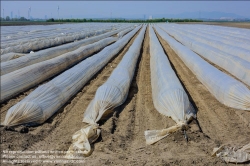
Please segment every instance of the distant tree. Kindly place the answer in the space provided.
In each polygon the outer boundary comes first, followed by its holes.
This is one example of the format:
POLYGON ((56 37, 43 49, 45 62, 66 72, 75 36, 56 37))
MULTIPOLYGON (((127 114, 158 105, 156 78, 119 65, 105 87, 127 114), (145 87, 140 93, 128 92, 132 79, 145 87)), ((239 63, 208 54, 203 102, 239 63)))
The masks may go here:
POLYGON ((145 23, 168 22, 202 22, 202 20, 185 19, 177 19, 169 18, 171 19, 163 18, 147 20, 134 20, 118 19, 109 19, 105 20, 93 19, 58 19, 54 20, 52 17, 52 19, 48 19, 47 22, 120 22, 137 23, 145 23))
POLYGON ((48 22, 54 22, 55 21, 54 18, 51 18, 46 21, 48 22))
POLYGON ((21 21, 23 21, 28 20, 24 17, 21 17, 20 20, 21 21))
POLYGON ((6 16, 6 21, 10 21, 10 17, 8 16, 6 16))

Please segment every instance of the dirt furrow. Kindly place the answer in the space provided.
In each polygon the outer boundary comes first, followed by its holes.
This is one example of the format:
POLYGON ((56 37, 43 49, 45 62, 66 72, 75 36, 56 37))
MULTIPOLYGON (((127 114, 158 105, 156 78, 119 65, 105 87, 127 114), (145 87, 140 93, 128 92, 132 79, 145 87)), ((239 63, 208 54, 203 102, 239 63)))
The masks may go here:
MULTIPOLYGON (((237 114, 241 120, 242 121, 245 123, 246 127, 250 127, 250 119, 249 112, 242 110, 239 110, 235 111, 235 114, 237 114)), ((206 59, 201 56, 199 56, 209 63, 221 71, 232 77, 237 80, 243 84, 249 89, 250 89, 250 86, 246 84, 236 77, 221 67, 206 59)))
MULTIPOLYGON (((63 70, 57 74, 53 76, 50 78, 49 78, 42 82, 37 85, 34 86, 23 92, 18 93, 18 94, 15 95, 14 94, 12 98, 2 103, 1 104, 0 108, 1 112, 0 110, 1 119, 0 117, 1 122, 3 122, 8 109, 15 105, 16 104, 27 96, 38 87, 48 82, 62 73, 67 70, 73 67, 77 64, 83 61, 84 59, 83 60, 75 64, 68 67, 67 69, 63 70)), ((95 52, 88 57, 90 57, 98 52, 99 52, 103 49, 100 50, 95 52)))
MULTIPOLYGON (((188 92, 188 93, 193 100, 198 110, 197 116, 204 133, 204 136, 209 138, 210 145, 204 146, 211 152, 213 148, 217 145, 223 144, 242 145, 246 144, 249 140, 247 139, 250 132, 249 128, 245 124, 237 115, 236 112, 241 111, 236 109, 230 108, 222 104, 213 96, 211 94, 200 82, 196 77, 186 66, 174 51, 170 47, 166 41, 164 41, 158 34, 158 37, 163 47, 167 54, 169 59, 175 70, 179 78, 184 85, 188 92)), ((211 157, 207 156, 206 158, 211 157)))
MULTIPOLYGON (((72 131, 66 135, 69 141, 65 148, 71 143, 71 137, 74 132, 80 129, 81 122, 83 117, 84 108, 79 108, 79 110, 75 111, 76 107, 74 107, 78 101, 84 103, 83 107, 88 105, 88 101, 92 99, 96 89, 110 76, 103 73, 108 72, 110 74, 114 67, 118 64, 122 57, 128 49, 135 37, 133 37, 129 43, 118 53, 118 56, 112 59, 106 67, 100 72, 95 75, 92 80, 87 83, 82 90, 71 98, 57 113, 50 118, 43 124, 39 126, 35 127, 29 127, 29 132, 24 134, 24 133, 15 132, 11 131, 7 131, 1 126, 1 136, 2 134, 1 147, 2 149, 11 150, 23 150, 30 149, 33 144, 35 143, 39 144, 46 149, 46 148, 51 146, 50 141, 46 144, 45 138, 49 136, 50 137, 54 136, 50 133, 58 133, 58 137, 54 139, 54 141, 63 140, 65 135, 63 135, 56 130, 64 131, 66 127, 66 131, 72 131), (74 129, 70 129, 70 122, 78 123, 78 127, 73 125, 74 129), (70 116, 73 114, 75 118, 79 119, 79 122, 70 116), (85 98, 82 99, 83 94, 85 98), (63 120, 65 123, 61 124, 63 120), (96 88, 89 88, 94 87, 96 88)), ((10 104, 14 105, 29 93, 19 96, 21 98, 10 104)), ((39 149, 42 149, 38 146, 33 146, 39 149)), ((31 88, 30 91, 34 91, 31 88)), ((57 149, 53 147, 52 148, 57 149)))
MULTIPOLYGON (((129 48, 137 35, 137 33, 120 53, 114 58, 88 83, 76 96, 72 101, 69 101, 67 105, 63 108, 61 108, 62 112, 58 120, 57 116, 56 119, 53 119, 53 123, 57 123, 56 128, 52 130, 49 134, 40 141, 30 146, 27 150, 38 150, 36 149, 45 150, 57 150, 64 151, 68 150, 72 140, 72 135, 77 131, 81 129, 85 124, 82 122, 83 114, 88 105, 93 98, 98 87, 104 83, 108 78, 112 72, 114 68, 118 65, 121 60, 123 56, 129 48), (59 119, 61 120, 58 122, 59 119)), ((112 118, 107 117, 107 124, 109 124, 109 121, 112 121, 112 118)), ((109 133, 112 129, 112 124, 108 127, 110 128, 109 133)), ((100 122, 103 123, 105 122, 100 122)))
MULTIPOLYGON (((197 163, 202 164, 207 157, 211 149, 209 146, 214 143, 206 135, 199 132, 196 124, 191 124, 192 128, 189 132, 190 142, 186 143, 182 132, 178 132, 160 141, 153 145, 145 145, 144 131, 148 129, 161 129, 169 127, 175 124, 172 119, 166 117, 160 114, 153 106, 151 86, 150 69, 150 59, 149 36, 148 29, 144 40, 142 53, 137 74, 133 81, 129 93, 134 95, 131 99, 130 96, 121 108, 117 108, 119 112, 119 117, 115 114, 110 121, 107 121, 102 127, 102 141, 95 144, 95 150, 92 155, 85 160, 87 165, 99 165, 97 164, 106 165, 165 165, 163 164, 183 165, 197 163), (109 129, 114 123, 115 121, 115 130, 113 135, 109 129), (201 143, 203 145, 207 144, 207 146, 200 147, 201 143)), ((205 163, 218 162, 218 159, 212 159, 205 163)))

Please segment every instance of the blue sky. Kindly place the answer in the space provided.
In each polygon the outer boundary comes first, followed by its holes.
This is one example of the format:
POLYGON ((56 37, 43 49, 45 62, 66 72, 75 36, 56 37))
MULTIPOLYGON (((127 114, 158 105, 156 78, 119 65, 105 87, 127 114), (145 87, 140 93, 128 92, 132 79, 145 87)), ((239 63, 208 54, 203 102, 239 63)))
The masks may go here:
POLYGON ((218 11, 228 13, 233 13, 250 19, 250 12, 249 8, 250 4, 250 1, 205 1, 201 2, 197 1, 126 1, 128 2, 122 1, 1 1, 1 16, 3 16, 3 8, 4 10, 4 16, 11 16, 11 10, 13 13, 13 17, 18 16, 18 10, 20 16, 28 17, 28 10, 31 6, 31 16, 34 18, 44 18, 46 14, 48 18, 57 18, 58 16, 57 9, 59 4, 59 18, 71 18, 71 16, 74 18, 109 18, 111 17, 116 18, 120 17, 127 18, 144 18, 144 14, 147 19, 150 16, 157 17, 163 15, 169 16, 176 15, 187 12, 211 12, 218 11))

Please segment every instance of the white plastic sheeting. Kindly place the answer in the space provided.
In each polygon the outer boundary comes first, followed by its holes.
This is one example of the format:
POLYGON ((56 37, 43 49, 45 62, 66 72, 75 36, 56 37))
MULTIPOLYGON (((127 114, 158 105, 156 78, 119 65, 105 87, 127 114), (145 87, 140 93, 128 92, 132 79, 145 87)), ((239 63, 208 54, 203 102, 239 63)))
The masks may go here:
MULTIPOLYGON (((72 25, 66 24, 58 24, 54 25, 48 25, 44 26, 40 25, 32 26, 34 25, 24 26, 9 26, 7 31, 7 29, 3 27, 1 30, 1 35, 2 33, 1 40, 2 48, 5 48, 17 45, 23 44, 26 42, 32 41, 36 41, 37 39, 41 40, 63 36, 67 36, 84 32, 88 32, 89 30, 89 25, 77 24, 70 24, 72 25)), ((94 26, 93 25, 93 29, 98 30, 98 28, 94 26)))
MULTIPOLYGON (((250 62, 250 50, 243 48, 235 46, 235 42, 236 44, 237 42, 232 40, 232 42, 230 45, 223 42, 222 42, 220 38, 215 36, 213 37, 210 36, 203 33, 201 33, 187 29, 180 29, 182 30, 178 30, 178 32, 182 33, 182 34, 192 38, 200 42, 202 42, 206 44, 221 50, 222 51, 226 52, 226 53, 234 55, 246 60, 249 62, 250 62)), ((165 26, 167 25, 163 26, 165 30, 171 29, 172 30, 177 31, 178 28, 174 27, 171 27, 171 25, 167 26, 165 26)), ((241 44, 242 45, 245 43, 241 44)))
MULTIPOLYGON (((116 29, 118 30, 114 30, 110 32, 111 33, 115 31, 117 31, 117 33, 124 29, 129 28, 127 27, 132 27, 130 26, 126 25, 128 26, 123 26, 116 29)), ((39 39, 34 39, 32 40, 31 38, 30 40, 25 42, 23 40, 20 44, 16 44, 16 45, 20 45, 24 44, 28 42, 32 42, 33 40, 37 40, 39 39)), ((13 42, 12 44, 9 44, 9 47, 11 47, 15 46, 13 42)), ((109 37, 106 35, 109 34, 109 32, 102 34, 107 36, 105 37, 109 37)), ((75 41, 79 41, 77 40, 76 40, 73 42, 77 42, 75 43, 74 44, 78 43, 80 43, 75 41)), ((70 45, 72 43, 68 44, 64 44, 66 47, 66 45, 70 45)), ((5 47, 1 45, 2 50, 3 48, 5 47)), ((1 56, 5 55, 6 54, 2 54, 1 56)), ((98 36, 103 36, 101 34, 98 36)), ((52 33, 53 34, 51 31, 50 34, 52 33)), ((73 47, 74 45, 71 46, 73 47)), ((113 35, 112 33, 111 35, 113 35)), ((56 48, 55 46, 54 48, 56 48)), ((59 48, 58 46, 57 48, 59 48)), ((44 51, 43 49, 42 51, 44 51)))
MULTIPOLYGON (((61 28, 48 30, 44 30, 32 31, 32 26, 26 26, 29 31, 27 32, 22 32, 22 31, 20 26, 20 30, 11 31, 6 34, 1 33, 1 49, 2 49, 19 45, 22 45, 28 42, 31 42, 41 40, 39 41, 47 40, 53 38, 70 36, 89 32, 96 30, 95 31, 107 29, 113 29, 111 30, 119 29, 127 27, 130 27, 134 24, 126 24, 120 25, 122 24, 106 23, 91 23, 93 24, 84 23, 82 24, 80 23, 76 24, 62 24, 57 26, 61 26, 66 27, 68 28, 61 28), (6 39, 5 35, 10 35, 12 40, 8 41, 4 40, 6 39), (70 26, 69 25, 74 27, 67 27, 70 26), (12 36, 14 35, 15 37, 12 36)), ((39 26, 38 27, 44 29, 42 28, 44 27, 39 26)), ((43 26, 48 27, 53 25, 48 25, 50 26, 43 26)), ((13 27, 12 27, 8 29, 13 29, 13 27)), ((2 32, 2 27, 1 30, 2 32)))
POLYGON ((188 28, 193 29, 196 31, 207 32, 205 33, 213 34, 217 36, 219 36, 223 38, 231 39, 250 44, 250 37, 249 39, 250 34, 250 30, 248 29, 232 27, 219 26, 211 25, 200 25, 196 24, 190 25, 187 24, 182 26, 185 28, 188 28))
MULTIPOLYGON (((61 36, 62 34, 67 35, 74 34, 85 31, 85 32, 89 30, 90 26, 97 30, 100 25, 93 23, 95 24, 85 23, 72 23, 70 24, 63 24, 43 25, 39 25, 19 26, 14 26, 2 27, 1 30, 1 41, 4 47, 5 46, 11 46, 8 44, 13 44, 15 43, 22 44, 24 40, 26 43, 28 38, 30 40, 36 39, 40 39, 48 37, 52 37, 61 36)), ((113 25, 111 24, 106 24, 102 26, 103 28, 110 27, 113 25)))
POLYGON ((110 38, 103 39, 95 43, 85 46, 79 48, 71 52, 69 52, 57 57, 28 66, 7 74, 2 76, 1 77, 1 102, 31 87, 36 85, 45 80, 57 74, 78 62, 89 56, 93 53, 100 50, 101 49, 110 44, 118 39, 117 37, 108 37, 110 38))
POLYGON ((62 106, 76 93, 86 84, 88 80, 107 64, 109 60, 117 54, 127 43, 132 37, 139 29, 141 27, 138 27, 119 40, 113 44, 104 48, 103 50, 96 54, 90 57, 68 70, 64 72, 47 83, 42 85, 37 88, 22 100, 18 103, 9 109, 7 113, 4 121, 2 125, 9 126, 13 126, 21 124, 28 124, 26 123, 35 124, 41 124, 50 117, 62 106))
POLYGON ((250 110, 250 90, 242 83, 222 72, 208 63, 195 53, 172 38, 165 32, 156 26, 155 28, 161 37, 166 41, 167 41, 170 46, 182 60, 186 65, 196 76, 199 80, 210 92, 210 93, 216 97, 216 99, 227 106, 238 109, 245 110, 250 110))
MULTIPOLYGON (((205 35, 206 36, 209 38, 211 38, 220 39, 218 40, 226 44, 228 44, 234 46, 241 47, 249 50, 250 48, 249 43, 250 45, 250 39, 246 37, 248 36, 240 33, 240 32, 235 34, 231 32, 242 30, 242 28, 234 28, 234 30, 230 32, 231 31, 218 31, 219 27, 219 26, 214 27, 212 26, 207 26, 195 25, 189 26, 191 25, 170 24, 177 29, 184 31, 194 34, 198 34, 201 36, 205 35), (210 27, 211 28, 206 28, 206 27, 210 27)), ((247 35, 250 36, 250 34, 247 35)))
POLYGON ((164 115, 172 118, 177 124, 169 128, 161 130, 149 130, 145 131, 146 144, 152 144, 167 136, 171 133, 181 128, 185 129, 187 125, 187 121, 194 117, 195 117, 195 111, 192 105, 189 100, 189 99, 180 82, 172 68, 167 57, 164 52, 162 47, 155 34, 151 26, 149 30, 150 42, 150 60, 151 78, 151 82, 153 102, 155 107, 157 111, 164 115))
POLYGON ((214 148, 212 156, 216 156, 220 158, 226 162, 229 163, 229 162, 234 163, 240 163, 249 162, 250 160, 250 143, 238 149, 234 148, 236 147, 232 147, 224 145, 223 145, 218 148, 214 148))
POLYGON ((92 31, 95 31, 107 29, 118 29, 121 27, 134 25, 135 24, 127 23, 72 23, 68 24, 64 24, 45 25, 40 25, 18 26, 7 26, 1 27, 1 49, 18 45, 20 45, 24 44, 28 42, 31 42, 39 40, 45 40, 58 37, 65 36, 63 37, 70 36, 80 34, 92 31))
POLYGON ((138 58, 140 54, 140 51, 146 28, 146 26, 144 26, 126 53, 121 61, 104 84, 97 89, 94 99, 90 103, 87 108, 84 114, 83 122, 88 123, 88 125, 75 133, 72 138, 73 138, 73 142, 68 151, 66 157, 70 158, 76 156, 80 151, 80 154, 88 155, 91 151, 91 147, 90 145, 93 141, 99 137, 100 131, 97 123, 103 115, 107 110, 111 110, 116 107, 122 104, 126 100, 129 90, 130 85, 133 78, 134 73, 138 58))
POLYGON ((245 60, 233 55, 224 52, 216 48, 210 46, 204 43, 202 43, 180 34, 180 33, 170 30, 166 31, 176 39, 184 45, 188 47, 201 56, 226 70, 233 75, 238 78, 245 83, 250 86, 250 62, 246 61, 245 60))
MULTIPOLYGON (((31 54, 29 54, 20 58, 10 61, 2 63, 1 66, 1 75, 5 75, 6 74, 22 68, 33 64, 47 60, 58 56, 63 54, 74 50, 82 46, 90 44, 96 42, 100 40, 118 33, 121 32, 127 31, 126 28, 124 28, 110 32, 97 36, 86 39, 71 43, 56 47, 53 47, 48 49, 42 50, 38 52, 31 54)), ((4 56, 3 54, 1 57, 4 56)))
POLYGON ((127 29, 122 31, 117 34, 117 37, 120 38, 122 37, 127 33, 133 29, 135 28, 133 27, 129 28, 127 28, 127 29))
POLYGON ((174 24, 170 24, 170 27, 172 27, 176 30, 179 30, 187 35, 187 36, 192 35, 196 37, 208 39, 216 40, 221 42, 232 46, 235 47, 235 46, 240 47, 245 49, 250 50, 250 40, 247 41, 240 39, 236 36, 231 37, 229 32, 225 33, 227 34, 222 34, 222 33, 215 29, 214 32, 213 32, 198 28, 199 27, 198 25, 190 27, 190 26, 174 24))
POLYGON ((4 62, 18 58, 26 55, 27 54, 15 53, 6 53, 8 54, 1 55, 1 63, 4 62))
POLYGON ((80 34, 76 34, 69 36, 64 36, 53 38, 46 39, 42 40, 36 40, 31 42, 27 42, 23 44, 19 45, 17 45, 1 49, 1 55, 7 53, 11 52, 20 53, 27 53, 31 51, 34 51, 51 47, 60 45, 65 43, 72 42, 76 40, 85 39, 83 38, 90 37, 96 35, 102 34, 112 30, 111 28, 107 29, 97 31, 85 32, 80 34))

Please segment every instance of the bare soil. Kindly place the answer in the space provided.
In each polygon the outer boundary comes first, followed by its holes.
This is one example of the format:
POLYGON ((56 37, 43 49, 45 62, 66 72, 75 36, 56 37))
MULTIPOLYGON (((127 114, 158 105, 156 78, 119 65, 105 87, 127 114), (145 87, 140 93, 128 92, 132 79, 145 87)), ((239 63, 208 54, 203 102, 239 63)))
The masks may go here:
MULTIPOLYGON (((152 145, 145 145, 144 131, 148 129, 161 129, 169 127, 175 124, 173 120, 162 115, 154 108, 152 98, 150 68, 150 52, 148 28, 147 30, 133 80, 130 88, 128 97, 124 104, 116 108, 107 116, 100 121, 101 129, 101 136, 93 145, 93 152, 90 156, 85 158, 85 163, 80 165, 203 165, 236 165, 225 163, 217 158, 211 157, 211 153, 214 147, 217 147, 223 144, 229 144, 239 146, 249 143, 250 128, 250 112, 229 108, 218 102, 185 65, 178 56, 161 37, 158 37, 173 68, 184 87, 192 103, 197 110, 197 117, 202 131, 200 131, 197 122, 194 121, 189 124, 190 128, 187 132, 189 139, 187 143, 181 130, 167 137, 152 145)), ((84 112, 90 102, 94 97, 97 88, 105 82, 131 45, 137 35, 135 35, 119 54, 114 58, 97 74, 67 103, 52 117, 43 124, 35 127, 28 127, 29 132, 23 133, 7 130, 2 127, 0 128, 1 138, 1 150, 20 150, 24 151, 45 150, 54 150, 67 151, 71 143, 73 134, 85 125, 82 121, 84 112)), ((19 101, 33 90, 32 89, 16 97, 1 105, 1 120, 2 122, 7 110, 13 105, 19 101)))

